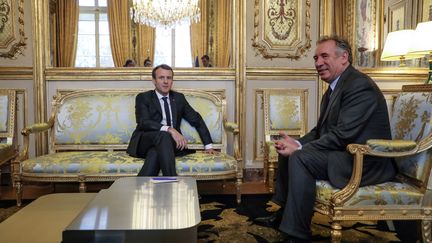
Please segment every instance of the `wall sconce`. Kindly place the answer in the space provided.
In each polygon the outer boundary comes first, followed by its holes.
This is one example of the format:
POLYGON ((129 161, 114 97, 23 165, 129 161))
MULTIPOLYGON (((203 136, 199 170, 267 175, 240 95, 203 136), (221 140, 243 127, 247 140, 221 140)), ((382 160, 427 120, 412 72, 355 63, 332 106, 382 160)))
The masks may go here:
POLYGON ((409 53, 415 30, 406 30, 401 30, 388 33, 381 56, 381 61, 400 61, 399 67, 403 67, 406 66, 405 60, 410 59, 419 58, 423 56, 423 54, 415 54, 409 53))
POLYGON ((432 21, 428 21, 430 22, 423 22, 418 24, 415 31, 414 35, 412 38, 414 41, 413 46, 412 44, 409 53, 412 54, 416 55, 418 54, 425 55, 429 54, 429 73, 428 80, 425 82, 428 84, 432 84, 432 43, 431 39, 432 35, 432 21))

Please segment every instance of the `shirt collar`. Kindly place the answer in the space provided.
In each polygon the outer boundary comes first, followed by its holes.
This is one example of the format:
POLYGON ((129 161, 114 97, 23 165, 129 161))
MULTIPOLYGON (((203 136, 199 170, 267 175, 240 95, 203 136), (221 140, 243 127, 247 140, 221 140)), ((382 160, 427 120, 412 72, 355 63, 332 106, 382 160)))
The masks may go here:
POLYGON ((330 83, 330 85, 329 85, 332 90, 333 92, 337 84, 340 77, 339 75, 335 80, 330 83))
POLYGON ((169 101, 169 94, 165 96, 164 96, 161 94, 156 90, 155 91, 155 92, 159 100, 163 98, 163 97, 167 97, 169 101))

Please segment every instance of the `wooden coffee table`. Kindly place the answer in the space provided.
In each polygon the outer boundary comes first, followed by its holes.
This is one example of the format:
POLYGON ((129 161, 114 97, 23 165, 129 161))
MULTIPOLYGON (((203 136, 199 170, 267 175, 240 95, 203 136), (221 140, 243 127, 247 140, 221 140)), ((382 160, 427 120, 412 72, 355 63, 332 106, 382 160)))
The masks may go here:
POLYGON ((197 227, 201 220, 196 182, 194 178, 178 177, 176 182, 158 183, 153 183, 150 177, 129 177, 116 180, 109 189, 100 191, 94 198, 63 232, 63 243, 76 242, 143 242, 144 238, 146 242, 197 242, 197 227))

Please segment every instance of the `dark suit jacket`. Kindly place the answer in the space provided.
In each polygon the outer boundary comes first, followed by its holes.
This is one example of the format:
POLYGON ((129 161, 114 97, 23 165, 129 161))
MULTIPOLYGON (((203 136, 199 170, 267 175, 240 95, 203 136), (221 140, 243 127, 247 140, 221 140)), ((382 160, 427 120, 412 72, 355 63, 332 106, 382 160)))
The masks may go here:
MULTIPOLYGON (((141 137, 147 132, 160 131, 162 118, 162 109, 155 90, 148 91, 138 94, 136 98, 135 109, 136 120, 137 126, 131 137, 127 151, 129 155, 137 157, 138 153, 141 137)), ((207 127, 200 114, 191 107, 182 93, 171 91, 169 95, 171 108, 173 127, 181 133, 180 126, 182 118, 188 121, 198 132, 202 141, 206 145, 212 143, 211 135, 207 127)), ((141 141, 142 143, 147 141, 141 141)))
MULTIPOLYGON (((375 83, 368 76, 349 66, 341 75, 330 99, 326 111, 321 106, 320 116, 321 124, 317 124, 313 129, 299 140, 304 149, 327 150, 329 155, 328 168, 329 181, 335 186, 341 188, 347 184, 352 172, 353 156, 346 151, 346 146, 351 143, 365 144, 368 139, 391 139, 390 126, 386 102, 383 95, 375 83)), ((391 159, 371 157, 366 157, 364 161, 363 172, 362 185, 376 184, 392 179, 396 173, 391 159)))

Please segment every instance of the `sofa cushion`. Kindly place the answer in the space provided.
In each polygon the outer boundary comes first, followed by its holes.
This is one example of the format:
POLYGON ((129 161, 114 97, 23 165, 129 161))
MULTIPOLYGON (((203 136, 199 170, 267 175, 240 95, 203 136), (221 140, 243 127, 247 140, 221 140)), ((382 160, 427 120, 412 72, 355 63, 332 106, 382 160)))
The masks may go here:
MULTIPOLYGON (((41 156, 23 161, 22 164, 22 173, 69 174, 137 174, 144 163, 144 159, 136 158, 129 156, 126 152, 122 151, 106 152, 108 151, 80 151, 76 152, 60 152, 41 156)), ((236 171, 237 167, 237 163, 234 158, 223 153, 219 153, 215 155, 202 152, 195 153, 180 157, 176 157, 176 165, 178 174, 208 173, 231 172, 236 171)))

